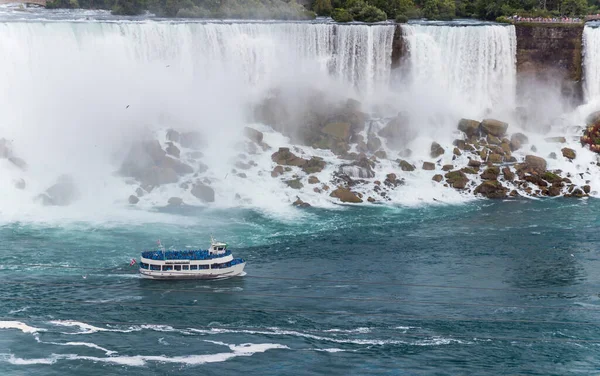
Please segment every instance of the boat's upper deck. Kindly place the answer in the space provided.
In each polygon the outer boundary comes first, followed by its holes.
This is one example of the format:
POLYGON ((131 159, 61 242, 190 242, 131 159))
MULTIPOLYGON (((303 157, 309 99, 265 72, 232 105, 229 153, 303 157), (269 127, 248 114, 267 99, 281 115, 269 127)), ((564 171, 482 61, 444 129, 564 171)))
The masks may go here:
POLYGON ((168 251, 156 250, 158 251, 148 251, 142 252, 142 257, 147 259, 156 260, 208 260, 218 258, 220 258, 231 255, 231 250, 224 250, 223 252, 217 253, 213 251, 205 250, 190 250, 168 251))

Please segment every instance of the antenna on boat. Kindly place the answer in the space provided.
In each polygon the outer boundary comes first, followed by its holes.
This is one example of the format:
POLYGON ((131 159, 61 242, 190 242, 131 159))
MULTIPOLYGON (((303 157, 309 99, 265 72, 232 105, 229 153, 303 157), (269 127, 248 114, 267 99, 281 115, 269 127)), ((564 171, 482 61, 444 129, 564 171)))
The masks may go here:
POLYGON ((159 248, 161 251, 165 251, 165 249, 160 240, 159 238, 157 242, 159 248))

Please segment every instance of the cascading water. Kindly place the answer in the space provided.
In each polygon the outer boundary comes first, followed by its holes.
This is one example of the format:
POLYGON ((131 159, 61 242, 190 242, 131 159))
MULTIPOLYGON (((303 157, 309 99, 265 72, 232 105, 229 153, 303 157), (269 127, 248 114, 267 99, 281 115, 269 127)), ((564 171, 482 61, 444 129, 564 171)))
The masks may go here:
POLYGON ((584 57, 583 67, 584 65, 584 93, 586 102, 596 102, 600 100, 600 63, 599 59, 600 53, 600 28, 596 27, 585 26, 583 33, 584 57))
MULTIPOLYGON (((5 178, 0 184, 0 213, 23 211, 23 206, 48 187, 62 174, 73 176, 82 194, 79 201, 107 208, 131 194, 131 189, 115 172, 131 142, 144 138, 147 132, 166 127, 179 127, 201 131, 211 137, 207 158, 213 158, 213 170, 222 171, 221 180, 232 167, 223 155, 241 138, 246 119, 245 106, 268 88, 282 84, 292 85, 315 81, 327 88, 340 87, 347 94, 353 91, 357 97, 366 97, 389 80, 394 25, 345 25, 298 23, 229 23, 102 22, 0 22, 0 138, 11 140, 15 153, 28 163, 25 173, 5 160, 0 159, 0 169, 5 178), (25 179, 26 189, 17 191, 13 181, 25 179)), ((228 184, 222 191, 233 197, 228 184)))
POLYGON ((408 51, 409 73, 407 79, 413 82, 413 86, 424 88, 431 93, 442 93, 442 96, 460 108, 464 116, 479 116, 485 109, 513 108, 516 89, 516 36, 514 26, 505 26, 493 25, 461 27, 457 26, 403 25, 402 28, 408 51))

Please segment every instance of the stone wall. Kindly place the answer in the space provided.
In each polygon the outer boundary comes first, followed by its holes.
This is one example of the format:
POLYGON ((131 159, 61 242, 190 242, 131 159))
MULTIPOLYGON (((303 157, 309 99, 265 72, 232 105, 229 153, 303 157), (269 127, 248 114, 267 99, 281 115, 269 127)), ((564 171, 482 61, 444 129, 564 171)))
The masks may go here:
POLYGON ((528 82, 528 78, 534 78, 541 82, 556 83, 560 85, 563 95, 570 97, 575 104, 582 101, 583 97, 582 80, 582 43, 583 25, 529 24, 517 24, 516 29, 517 45, 517 72, 518 76, 517 87, 518 92, 522 92, 525 88, 521 87, 528 82))

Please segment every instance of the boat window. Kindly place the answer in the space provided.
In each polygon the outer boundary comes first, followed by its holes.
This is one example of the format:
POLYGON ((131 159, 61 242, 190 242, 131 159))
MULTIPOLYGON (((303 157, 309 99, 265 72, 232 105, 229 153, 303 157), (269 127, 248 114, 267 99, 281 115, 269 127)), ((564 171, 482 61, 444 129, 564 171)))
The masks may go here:
POLYGON ((183 268, 183 270, 189 270, 189 266, 188 265, 184 265, 183 268))
POLYGON ((181 265, 175 265, 175 271, 181 271, 181 265))
POLYGON ((172 266, 168 265, 163 265, 162 268, 163 271, 170 271, 174 268, 172 266))
POLYGON ((196 265, 190 265, 190 270, 197 270, 198 268, 198 266, 196 265))

